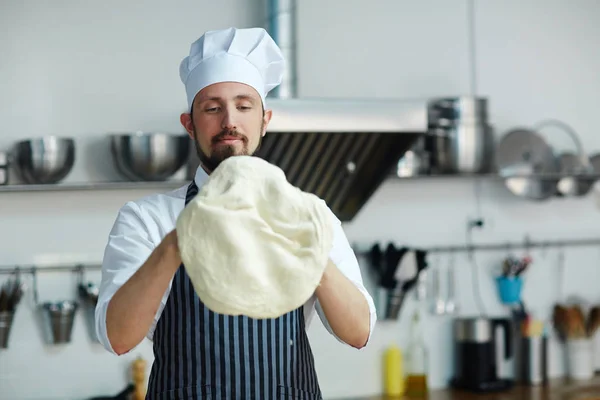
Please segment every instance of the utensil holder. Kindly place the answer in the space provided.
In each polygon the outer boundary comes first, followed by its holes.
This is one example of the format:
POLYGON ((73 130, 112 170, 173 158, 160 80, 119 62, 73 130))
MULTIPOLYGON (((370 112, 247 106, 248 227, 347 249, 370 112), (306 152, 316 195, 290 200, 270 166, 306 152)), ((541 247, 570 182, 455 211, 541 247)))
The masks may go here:
POLYGON ((593 377, 593 364, 592 342, 588 339, 568 339, 566 343, 568 377, 574 380, 587 380, 593 377))
POLYGON ((55 302, 48 302, 40 303, 38 297, 37 276, 35 266, 32 272, 34 302, 38 318, 39 326, 41 330, 44 341, 48 344, 53 345, 70 343, 73 329, 74 321, 79 305, 76 301, 67 300, 55 302))
POLYGON ((61 301, 63 302, 51 303, 45 303, 39 306, 39 309, 42 314, 42 319, 44 327, 45 339, 48 344, 63 344, 70 343, 72 334, 74 320, 78 307, 78 303, 71 301, 61 301))
POLYGON ((600 329, 597 329, 593 337, 592 336, 593 350, 593 370, 596 372, 600 372, 600 329))
POLYGON ((526 337, 520 336, 520 342, 519 355, 520 381, 526 384, 536 385, 548 382, 548 339, 544 336, 538 336, 526 337))
POLYGON ((521 296, 522 286, 523 282, 521 277, 511 276, 512 277, 500 276, 496 278, 499 295, 502 303, 507 304, 515 304, 520 302, 521 296))
POLYGON ((0 348, 7 349, 12 325, 14 317, 14 312, 8 311, 2 311, 0 314, 0 348))

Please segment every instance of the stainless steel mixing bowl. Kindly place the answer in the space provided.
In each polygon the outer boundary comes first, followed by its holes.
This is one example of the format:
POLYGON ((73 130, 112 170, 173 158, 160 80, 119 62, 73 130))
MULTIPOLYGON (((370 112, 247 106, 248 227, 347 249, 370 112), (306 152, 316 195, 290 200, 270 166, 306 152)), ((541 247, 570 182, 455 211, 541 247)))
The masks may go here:
POLYGON ((124 177, 132 181, 165 181, 174 174, 187 162, 191 140, 187 134, 177 134, 142 132, 122 133, 110 134, 111 149, 116 168, 124 177))
POLYGON ((75 160, 75 142, 73 138, 52 136, 26 139, 16 142, 13 155, 17 173, 22 180, 29 184, 52 184, 57 183, 64 179, 72 170, 75 160))

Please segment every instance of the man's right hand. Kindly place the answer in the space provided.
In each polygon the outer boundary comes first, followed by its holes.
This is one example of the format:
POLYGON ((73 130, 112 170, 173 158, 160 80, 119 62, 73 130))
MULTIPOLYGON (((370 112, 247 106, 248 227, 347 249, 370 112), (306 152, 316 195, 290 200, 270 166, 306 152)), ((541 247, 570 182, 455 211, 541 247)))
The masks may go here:
POLYGON ((168 288, 173 277, 181 264, 181 259, 178 246, 177 233, 175 229, 164 237, 160 244, 156 247, 146 261, 136 272, 115 294, 108 305, 107 314, 107 333, 113 350, 119 355, 127 353, 141 342, 150 328, 165 292, 168 288))

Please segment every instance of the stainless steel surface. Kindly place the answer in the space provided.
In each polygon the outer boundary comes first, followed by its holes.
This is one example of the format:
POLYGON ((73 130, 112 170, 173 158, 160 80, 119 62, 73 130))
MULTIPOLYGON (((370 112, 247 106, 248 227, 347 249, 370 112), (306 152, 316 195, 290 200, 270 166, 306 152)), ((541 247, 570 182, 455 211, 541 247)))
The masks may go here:
MULTIPOLYGON (((465 252, 498 251, 502 251, 509 252, 518 249, 528 250, 533 249, 563 248, 566 247, 595 247, 600 245, 600 239, 596 238, 580 238, 578 239, 550 240, 544 241, 532 241, 528 239, 518 242, 510 241, 493 243, 468 245, 429 246, 431 247, 421 248, 428 253, 442 253, 465 252)), ((353 245, 354 252, 360 255, 368 256, 372 245, 363 246, 353 245)))
POLYGON ((438 121, 437 126, 452 126, 454 122, 459 120, 465 122, 486 122, 488 119, 488 102, 486 98, 479 98, 468 96, 460 96, 462 97, 436 99, 430 106, 430 120, 438 121))
POLYGON ((14 316, 14 312, 4 311, 0 311, 0 348, 4 349, 8 348, 8 345, 14 316))
POLYGON ((15 144, 13 152, 15 170, 20 179, 29 184, 52 184, 60 182, 70 173, 75 162, 76 154, 74 139, 66 137, 47 136, 45 137, 28 139, 19 141, 15 144))
POLYGON ((429 173, 429 154, 425 149, 425 144, 424 137, 421 137, 401 158, 397 164, 396 175, 401 178, 416 177, 420 175, 429 173))
POLYGON ((560 195, 565 196, 583 196, 587 194, 592 187, 595 178, 582 177, 577 175, 586 174, 594 173, 592 164, 584 165, 580 156, 577 154, 569 152, 563 152, 558 157, 559 168, 561 174, 568 175, 558 180, 557 190, 560 195))
POLYGON ((483 343, 492 340, 492 323, 489 319, 481 318, 468 318, 464 319, 458 319, 454 320, 454 337, 457 342, 468 342, 483 343))
POLYGON ((404 153, 419 138, 419 133, 367 132, 324 132, 270 132, 264 137, 262 145, 256 155, 280 167, 285 173, 289 182, 302 190, 316 195, 325 201, 337 217, 344 222, 352 220, 395 166, 404 153))
POLYGON ((457 312, 457 305, 455 299, 455 287, 456 283, 455 278, 455 271, 453 262, 449 268, 448 267, 447 274, 447 298, 445 306, 445 310, 446 314, 453 314, 457 312))
POLYGON ((56 303, 47 302, 38 306, 42 316, 42 322, 44 326, 45 339, 48 344, 60 344, 69 343, 71 340, 74 320, 78 306, 77 302, 69 301, 54 302, 56 303))
POLYGON ((187 134, 178 134, 138 132, 134 133, 117 133, 109 135, 113 160, 118 171, 126 178, 132 181, 163 181, 173 176, 187 161, 189 154, 189 149, 192 144, 191 140, 187 134))
POLYGON ((399 134, 408 133, 425 133, 428 129, 426 100, 363 99, 272 99, 268 100, 267 108, 273 110, 273 115, 268 127, 268 131, 277 132, 325 132, 332 133, 336 132, 349 134, 363 132, 386 132, 399 134))
POLYGON ((434 153, 433 157, 437 160, 435 169, 441 173, 464 173, 477 174, 489 172, 492 166, 493 144, 493 135, 492 126, 476 122, 460 122, 450 127, 436 130, 437 135, 432 136, 433 145, 432 148, 434 153))
POLYGON ((437 268, 432 271, 433 273, 433 297, 434 301, 432 309, 432 313, 435 315, 441 315, 445 314, 446 306, 445 300, 443 299, 443 295, 441 291, 441 272, 439 268, 437 268))
POLYGON ((559 170, 558 163, 551 148, 547 143, 537 132, 526 129, 514 129, 505 134, 498 144, 496 155, 497 167, 500 175, 506 178, 505 185, 515 195, 535 200, 543 200, 552 197, 556 191, 557 178, 541 178, 534 175, 543 174, 558 174, 559 170), (520 177, 516 178, 512 175, 531 176, 531 178, 520 177))
POLYGON ((269 93, 269 97, 286 98, 293 98, 297 96, 297 57, 296 28, 297 19, 296 14, 297 6, 295 0, 266 0, 267 7, 266 12, 267 25, 266 29, 280 48, 286 62, 282 82, 279 86, 269 93))
POLYGON ((188 181, 170 180, 165 181, 147 182, 100 182, 94 183, 56 184, 38 185, 34 184, 28 185, 12 185, 0 186, 0 192, 25 192, 48 191, 69 191, 102 190, 151 190, 155 189, 164 190, 168 190, 175 189, 188 184, 188 181))
POLYGON ((428 123, 430 131, 433 135, 429 139, 427 150, 431 151, 432 165, 434 172, 442 174, 447 173, 458 173, 479 174, 489 172, 493 166, 493 154, 494 150, 493 129, 488 122, 487 105, 487 99, 464 96, 463 97, 435 99, 430 102, 428 108, 428 123))

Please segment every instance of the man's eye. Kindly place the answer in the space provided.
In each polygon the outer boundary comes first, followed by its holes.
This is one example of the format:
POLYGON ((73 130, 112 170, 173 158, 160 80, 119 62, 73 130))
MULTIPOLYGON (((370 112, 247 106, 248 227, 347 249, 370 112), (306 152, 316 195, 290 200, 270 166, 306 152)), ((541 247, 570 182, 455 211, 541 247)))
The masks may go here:
POLYGON ((218 111, 219 108, 217 107, 211 107, 213 108, 208 108, 204 110, 207 112, 214 112, 218 111))
POLYGON ((250 110, 251 108, 251 106, 239 106, 239 109, 244 110, 250 110))

